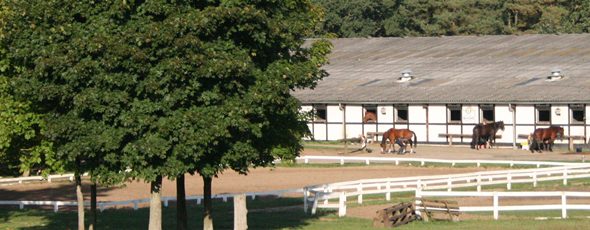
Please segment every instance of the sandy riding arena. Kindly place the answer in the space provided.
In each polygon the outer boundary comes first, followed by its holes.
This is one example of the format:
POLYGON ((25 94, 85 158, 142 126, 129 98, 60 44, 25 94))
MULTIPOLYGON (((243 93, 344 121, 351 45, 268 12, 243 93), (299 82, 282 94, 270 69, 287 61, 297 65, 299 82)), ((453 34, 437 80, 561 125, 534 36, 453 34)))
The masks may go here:
MULTIPOLYGON (((421 167, 412 167, 407 165, 380 165, 366 166, 298 167, 255 168, 247 175, 240 175, 229 170, 213 180, 213 194, 249 192, 258 192, 287 189, 295 189, 310 185, 360 179, 446 174, 471 172, 485 169, 479 168, 421 167)), ((446 159, 495 159, 561 161, 578 161, 586 157, 582 154, 563 154, 558 151, 550 153, 533 154, 527 151, 503 148, 495 149, 474 150, 463 147, 429 146, 418 146, 416 154, 407 155, 387 154, 379 154, 378 145, 372 145, 368 146, 375 151, 369 153, 365 151, 349 152, 359 147, 357 144, 348 146, 348 153, 344 153, 341 147, 332 145, 331 147, 309 146, 302 155, 366 156, 377 157, 412 157, 446 159)), ((0 197, 4 200, 75 200, 75 189, 73 184, 68 182, 55 182, 53 183, 38 183, 0 186, 0 197)), ((113 201, 145 198, 149 197, 149 185, 143 182, 135 181, 121 186, 106 188, 99 188, 99 201, 113 201)), ((186 182, 187 195, 202 195, 203 182, 199 176, 187 175, 186 182)), ((175 196, 175 185, 174 181, 165 180, 164 185, 163 196, 175 196)), ((89 191, 88 185, 84 190, 89 191)))

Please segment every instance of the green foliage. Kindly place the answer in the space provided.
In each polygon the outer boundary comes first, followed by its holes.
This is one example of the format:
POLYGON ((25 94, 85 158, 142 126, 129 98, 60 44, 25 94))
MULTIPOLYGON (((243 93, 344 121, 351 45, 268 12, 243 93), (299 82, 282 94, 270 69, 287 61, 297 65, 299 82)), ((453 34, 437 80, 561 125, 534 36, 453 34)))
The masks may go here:
POLYGON ((14 1, 0 3, 16 12, 5 18, 12 22, 1 27, 5 34, 1 46, 8 50, 8 59, 23 70, 12 78, 19 98, 31 98, 35 111, 46 115, 47 129, 45 134, 54 143, 57 158, 63 162, 66 169, 82 172, 87 170, 97 180, 110 182, 119 180, 123 170, 130 169, 127 176, 153 181, 157 176, 175 177, 186 172, 194 171, 210 178, 228 167, 245 174, 250 166, 268 166, 276 158, 294 158, 302 147, 300 141, 308 132, 305 121, 300 118, 298 101, 290 95, 290 90, 311 87, 327 74, 318 68, 326 62, 331 46, 328 42, 319 40, 308 46, 303 46, 304 38, 311 35, 321 16, 321 11, 306 0, 260 1, 103 1, 87 2, 71 1, 14 1))
POLYGON ((535 33, 575 33, 588 32, 590 25, 590 2, 582 0, 545 0, 541 1, 533 0, 452 0, 440 1, 436 0, 354 1, 314 0, 325 8, 326 19, 315 34, 322 36, 329 33, 336 34, 340 37, 391 36, 429 36, 452 35, 483 35, 506 34, 535 33))
MULTIPOLYGON (((12 73, 10 63, 6 57, 6 49, 0 49, 0 175, 6 175, 15 176, 32 171, 36 171, 44 175, 46 175, 51 172, 51 167, 56 166, 55 170, 59 171, 59 166, 54 160, 50 142, 45 141, 40 132, 45 127, 41 115, 31 112, 29 103, 25 101, 18 101, 12 95, 8 75, 12 73)), ((0 15, 4 15, 4 11, 0 15)))
POLYGON ((320 29, 325 33, 333 33, 340 37, 355 37, 378 36, 383 36, 385 31, 383 23, 387 16, 392 14, 395 1, 391 0, 314 0, 314 2, 322 5, 325 9, 325 17, 320 29))

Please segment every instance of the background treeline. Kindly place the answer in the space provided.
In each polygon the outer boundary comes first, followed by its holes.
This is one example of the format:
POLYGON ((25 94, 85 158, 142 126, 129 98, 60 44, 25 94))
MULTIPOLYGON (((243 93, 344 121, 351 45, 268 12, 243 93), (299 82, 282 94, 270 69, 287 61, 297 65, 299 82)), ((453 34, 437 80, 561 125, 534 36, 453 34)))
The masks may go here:
POLYGON ((529 33, 585 33, 590 31, 590 1, 586 0, 312 0, 324 8, 325 18, 316 33, 317 37, 332 34, 338 37, 394 37, 409 36, 474 35, 518 34, 529 33))

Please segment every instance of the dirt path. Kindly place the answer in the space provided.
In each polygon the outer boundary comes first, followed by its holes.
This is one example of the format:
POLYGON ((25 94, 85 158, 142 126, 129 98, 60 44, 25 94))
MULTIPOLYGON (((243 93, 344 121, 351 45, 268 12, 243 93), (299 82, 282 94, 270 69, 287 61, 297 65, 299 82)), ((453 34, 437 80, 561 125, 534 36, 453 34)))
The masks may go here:
MULTIPOLYGON (((249 175, 240 175, 234 172, 228 171, 213 180, 213 194, 227 193, 256 192, 302 188, 308 185, 373 178, 398 177, 421 175, 430 175, 471 172, 477 170, 470 168, 420 168, 404 166, 362 166, 356 167, 312 168, 261 168, 253 169, 249 175)), ((1 200, 75 200, 74 187, 71 183, 62 182, 60 183, 45 183, 14 185, 0 187, 0 194, 1 200)), ((108 201, 137 199, 149 197, 149 184, 142 182, 131 182, 123 186, 108 188, 102 188, 99 192, 99 201, 108 201)), ((186 182, 187 195, 201 195, 203 186, 201 177, 187 175, 186 182)), ((175 182, 164 180, 163 196, 175 196, 175 182)))

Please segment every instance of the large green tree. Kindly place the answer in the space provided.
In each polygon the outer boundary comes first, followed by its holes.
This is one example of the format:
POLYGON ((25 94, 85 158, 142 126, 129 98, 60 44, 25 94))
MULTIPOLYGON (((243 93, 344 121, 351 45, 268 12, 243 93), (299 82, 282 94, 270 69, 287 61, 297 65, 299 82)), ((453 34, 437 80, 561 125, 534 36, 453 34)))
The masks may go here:
POLYGON ((96 178, 107 181, 119 179, 114 175, 126 171, 130 177, 142 179, 151 183, 150 229, 161 229, 161 191, 163 178, 179 178, 186 173, 199 173, 204 179, 205 208, 204 229, 212 228, 211 211, 211 179, 227 168, 246 174, 249 167, 271 165, 276 158, 293 159, 301 148, 300 140, 308 131, 298 112, 299 104, 290 94, 291 90, 312 86, 327 73, 319 69, 327 60, 325 56, 330 50, 330 44, 322 40, 303 46, 304 37, 310 36, 320 19, 321 12, 307 0, 197 1, 147 1, 135 0, 83 2, 75 1, 6 1, 2 3, 16 12, 3 19, 15 22, 3 25, 2 47, 8 50, 8 57, 21 71, 12 78, 21 97, 31 97, 38 112, 47 115, 48 136, 54 141, 60 159, 76 173, 89 172, 96 178))

